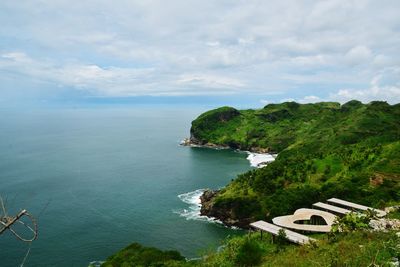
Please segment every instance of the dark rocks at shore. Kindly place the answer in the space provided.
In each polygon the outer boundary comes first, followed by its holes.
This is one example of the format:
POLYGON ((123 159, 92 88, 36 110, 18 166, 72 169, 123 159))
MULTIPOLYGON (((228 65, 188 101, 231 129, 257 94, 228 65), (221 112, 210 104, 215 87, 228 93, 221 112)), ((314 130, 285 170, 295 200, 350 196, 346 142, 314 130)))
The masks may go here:
POLYGON ((233 209, 226 207, 221 207, 215 204, 215 198, 218 196, 219 190, 211 190, 209 189, 204 191, 204 192, 200 198, 201 202, 201 209, 200 211, 201 215, 220 220, 223 224, 229 227, 233 226, 245 229, 249 229, 249 224, 254 220, 251 218, 235 218, 234 214, 233 209))
MULTIPOLYGON (((255 218, 245 218, 238 216, 236 211, 241 208, 239 203, 234 202, 229 204, 227 202, 223 205, 219 204, 215 205, 215 200, 219 193, 219 190, 211 190, 209 189, 204 191, 200 198, 201 202, 201 207, 200 214, 207 217, 214 218, 220 221, 225 225, 229 227, 233 226, 245 229, 248 229, 250 223, 254 222, 255 218)), ((198 147, 217 149, 235 149, 234 147, 228 146, 219 145, 211 143, 203 143, 192 136, 190 138, 186 138, 181 142, 181 146, 198 147)), ((245 150, 255 153, 259 153, 261 154, 270 152, 269 148, 254 147, 245 150)))
POLYGON ((200 197, 201 202, 202 206, 202 211, 203 209, 207 210, 209 209, 211 204, 214 197, 216 197, 219 191, 220 190, 214 190, 208 189, 203 192, 203 193, 200 197))
POLYGON ((185 139, 181 141, 180 145, 185 146, 196 147, 200 147, 218 149, 238 149, 244 151, 249 151, 255 153, 265 154, 270 153, 268 154, 273 153, 269 148, 255 147, 251 147, 247 149, 243 148, 239 148, 235 146, 221 145, 216 144, 208 142, 205 143, 200 141, 193 137, 189 138, 185 138, 185 139))
POLYGON ((264 154, 271 153, 271 152, 269 148, 255 147, 250 147, 249 150, 250 152, 264 154))
POLYGON ((208 143, 210 142, 204 143, 198 142, 196 139, 186 138, 180 143, 183 146, 196 147, 200 147, 216 149, 229 149, 230 147, 222 145, 218 145, 213 143, 208 143))

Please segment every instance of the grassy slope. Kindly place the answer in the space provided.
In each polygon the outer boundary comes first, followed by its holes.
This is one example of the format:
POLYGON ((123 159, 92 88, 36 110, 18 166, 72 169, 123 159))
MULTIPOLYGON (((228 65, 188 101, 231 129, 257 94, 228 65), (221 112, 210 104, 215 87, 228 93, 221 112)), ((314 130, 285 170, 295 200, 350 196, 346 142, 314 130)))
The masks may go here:
POLYGON ((389 262, 396 258, 400 258, 400 237, 393 232, 380 232, 357 231, 353 232, 338 234, 332 238, 324 235, 314 238, 319 238, 318 243, 308 246, 299 246, 287 243, 283 240, 275 239, 275 243, 271 243, 271 237, 265 234, 262 240, 259 233, 226 239, 220 252, 210 251, 201 260, 185 262, 177 252, 164 252, 154 248, 146 248, 135 243, 112 256, 101 266, 118 267, 130 266, 187 267, 221 267, 244 266, 363 266, 389 266, 389 262))
POLYGON ((229 210, 230 215, 237 219, 245 218, 264 219, 293 212, 297 208, 310 206, 314 202, 334 196, 377 207, 392 202, 400 202, 400 104, 391 106, 384 102, 375 102, 365 105, 357 101, 352 101, 342 105, 335 103, 322 103, 301 105, 293 102, 269 105, 260 110, 246 110, 240 111, 226 107, 210 111, 202 115, 192 123, 191 134, 192 138, 199 143, 212 143, 220 145, 228 145, 233 148, 248 149, 257 147, 266 148, 279 153, 278 159, 265 168, 253 170, 241 175, 226 187, 214 200, 214 208, 229 210))
POLYGON ((247 236, 234 238, 227 241, 224 249, 219 253, 210 253, 204 261, 198 263, 198 266, 206 267, 257 266, 345 266, 389 266, 388 263, 395 257, 400 257, 399 237, 392 232, 364 232, 360 231, 340 235, 333 239, 329 239, 325 236, 321 238, 317 245, 311 246, 299 246, 287 244, 271 243, 270 239, 264 235, 264 240, 260 239, 258 234, 254 234, 250 237, 247 236), (249 242, 252 246, 248 246, 249 242))
POLYGON ((129 266, 142 267, 155 266, 159 267, 164 266, 181 266, 186 264, 185 258, 181 256, 179 252, 175 251, 162 251, 156 248, 150 247, 144 247, 137 243, 133 243, 115 254, 109 257, 106 262, 101 265, 104 267, 120 267, 129 266))

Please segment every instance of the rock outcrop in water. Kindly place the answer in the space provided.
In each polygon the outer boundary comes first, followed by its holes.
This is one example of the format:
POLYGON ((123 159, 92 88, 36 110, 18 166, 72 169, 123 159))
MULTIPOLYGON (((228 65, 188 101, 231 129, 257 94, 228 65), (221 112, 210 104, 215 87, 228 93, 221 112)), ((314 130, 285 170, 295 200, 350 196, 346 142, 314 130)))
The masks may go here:
POLYGON ((220 220, 224 225, 231 227, 248 228, 250 223, 256 219, 252 217, 245 218, 238 215, 236 211, 239 207, 240 210, 240 203, 233 202, 231 206, 220 205, 220 203, 215 203, 216 196, 219 194, 220 190, 206 190, 200 198, 202 207, 200 211, 201 215, 206 216, 220 220))

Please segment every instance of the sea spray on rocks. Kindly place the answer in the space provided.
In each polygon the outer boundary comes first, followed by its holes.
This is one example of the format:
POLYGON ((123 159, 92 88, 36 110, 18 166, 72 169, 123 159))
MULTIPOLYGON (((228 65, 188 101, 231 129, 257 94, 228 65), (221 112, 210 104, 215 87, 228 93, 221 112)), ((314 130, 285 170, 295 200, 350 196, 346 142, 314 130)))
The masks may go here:
POLYGON ((214 218, 201 215, 200 211, 202 206, 201 205, 201 197, 206 190, 204 189, 198 189, 196 190, 191 192, 185 193, 178 195, 178 198, 183 202, 187 204, 189 204, 188 208, 176 211, 174 212, 176 213, 183 217, 184 217, 188 220, 195 220, 213 222, 218 223, 222 223, 222 222, 214 218))

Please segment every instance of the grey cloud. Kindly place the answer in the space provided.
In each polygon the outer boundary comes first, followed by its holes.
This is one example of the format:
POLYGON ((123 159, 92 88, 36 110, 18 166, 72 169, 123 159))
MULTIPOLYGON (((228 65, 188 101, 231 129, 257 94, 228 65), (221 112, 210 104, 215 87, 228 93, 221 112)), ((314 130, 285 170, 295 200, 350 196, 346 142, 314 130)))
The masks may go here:
POLYGON ((80 90, 89 90, 97 95, 178 94, 206 94, 249 93, 268 94, 278 91, 290 97, 291 92, 307 87, 315 87, 315 97, 327 97, 347 88, 367 88, 369 82, 384 69, 400 67, 400 19, 400 2, 387 0, 381 1, 366 0, 294 1, 115 1, 81 1, 72 3, 68 1, 10 1, 0 3, 0 39, 14 40, 15 45, 0 45, 2 55, 24 55, 29 64, 12 63, 10 58, 2 58, 0 68, 49 81, 74 86, 80 90), (315 85, 333 88, 329 91, 318 90, 315 85))

